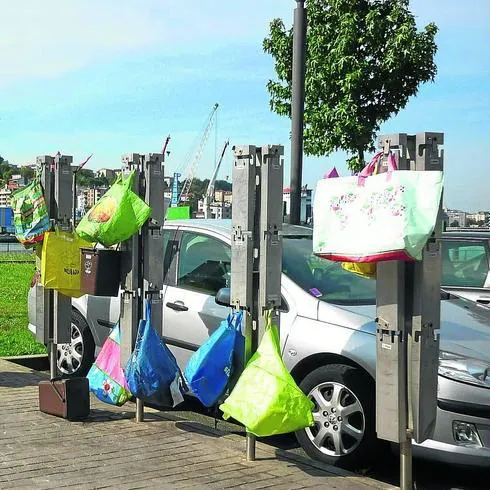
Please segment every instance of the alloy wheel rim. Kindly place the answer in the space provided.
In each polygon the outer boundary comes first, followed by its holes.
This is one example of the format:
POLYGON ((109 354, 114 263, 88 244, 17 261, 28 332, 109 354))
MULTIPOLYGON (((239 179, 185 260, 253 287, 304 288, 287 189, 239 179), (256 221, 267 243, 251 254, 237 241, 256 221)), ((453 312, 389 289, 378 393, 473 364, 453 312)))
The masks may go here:
POLYGON ((57 365, 58 369, 61 373, 70 375, 76 372, 80 368, 83 356, 84 347, 83 344, 83 338, 80 330, 77 325, 71 322, 71 343, 57 344, 57 365))
POLYGON ((315 405, 313 410, 314 426, 305 429, 306 434, 318 450, 329 456, 345 456, 354 452, 362 441, 365 431, 365 416, 363 408, 357 396, 343 384, 335 382, 325 382, 314 387, 308 395, 315 405))

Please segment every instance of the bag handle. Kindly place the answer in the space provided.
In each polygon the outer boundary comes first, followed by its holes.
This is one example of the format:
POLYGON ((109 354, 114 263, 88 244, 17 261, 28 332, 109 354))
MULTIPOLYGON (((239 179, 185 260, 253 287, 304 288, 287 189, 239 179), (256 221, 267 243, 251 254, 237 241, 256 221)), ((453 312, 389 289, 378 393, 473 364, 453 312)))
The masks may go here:
MULTIPOLYGON (((381 152, 376 153, 369 164, 365 166, 361 172, 360 171, 359 177, 365 178, 374 175, 380 162, 380 160, 383 155, 383 151, 379 151, 381 152)), ((395 159, 394 154, 390 151, 388 155, 388 172, 392 172, 397 170, 396 160, 395 159)))
POLYGON ((265 329, 266 331, 272 328, 272 316, 273 310, 271 309, 267 309, 264 314, 265 324, 265 329))
POLYGON ((239 310, 229 314, 228 321, 228 322, 235 330, 240 331, 241 331, 242 321, 243 317, 243 313, 242 310, 239 310))
POLYGON ((151 301, 150 297, 147 297, 146 301, 145 312, 144 320, 139 323, 144 323, 144 327, 143 330, 146 330, 146 328, 151 322, 151 309, 152 311, 151 301))
MULTIPOLYGON (((358 185, 363 186, 366 178, 374 175, 378 174, 379 170, 379 165, 384 152, 380 151, 381 152, 376 153, 369 164, 365 166, 358 176, 358 185)), ((394 154, 390 151, 388 155, 388 160, 387 162, 388 166, 387 175, 387 179, 390 179, 393 172, 397 170, 397 166, 394 154)))

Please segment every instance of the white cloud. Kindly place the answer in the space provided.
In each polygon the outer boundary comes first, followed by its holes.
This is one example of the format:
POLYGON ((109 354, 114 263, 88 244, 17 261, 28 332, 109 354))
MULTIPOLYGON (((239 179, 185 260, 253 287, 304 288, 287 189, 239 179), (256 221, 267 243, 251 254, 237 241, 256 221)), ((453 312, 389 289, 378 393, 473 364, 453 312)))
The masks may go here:
POLYGON ((60 0, 16 0, 0 0, 2 27, 0 31, 0 63, 3 81, 23 77, 55 77, 68 71, 76 70, 93 63, 104 61, 110 62, 113 57, 133 54, 142 50, 178 56, 182 52, 190 51, 197 52, 218 44, 260 42, 267 30, 268 23, 272 17, 289 15, 291 6, 280 0, 238 2, 219 0, 176 2, 168 0, 147 0, 140 2, 105 0, 64 1, 60 0))

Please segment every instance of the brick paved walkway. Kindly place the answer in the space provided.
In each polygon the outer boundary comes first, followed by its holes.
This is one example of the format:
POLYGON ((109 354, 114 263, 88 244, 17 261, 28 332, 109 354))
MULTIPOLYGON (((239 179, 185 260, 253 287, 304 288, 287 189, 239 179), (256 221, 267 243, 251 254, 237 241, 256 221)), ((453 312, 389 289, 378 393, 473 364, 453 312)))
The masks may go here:
POLYGON ((251 489, 271 487, 285 489, 313 488, 350 489, 387 489, 393 487, 314 462, 268 446, 261 443, 257 444, 257 462, 247 463, 244 459, 244 437, 227 434, 165 412, 145 409, 145 423, 134 423, 134 405, 130 403, 120 409, 101 404, 93 398, 91 416, 86 422, 70 422, 38 412, 37 382, 46 377, 23 367, 0 359, 0 488, 17 488, 40 489, 69 487, 82 489, 105 488, 129 489, 140 488, 245 488, 251 489))

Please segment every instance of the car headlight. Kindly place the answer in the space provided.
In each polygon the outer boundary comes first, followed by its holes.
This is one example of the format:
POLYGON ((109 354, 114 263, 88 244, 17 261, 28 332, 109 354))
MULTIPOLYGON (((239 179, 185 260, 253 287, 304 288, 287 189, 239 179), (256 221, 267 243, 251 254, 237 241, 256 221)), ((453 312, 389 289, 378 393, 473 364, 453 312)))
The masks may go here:
POLYGON ((440 351, 438 373, 442 376, 458 381, 478 386, 490 388, 490 365, 487 363, 479 360, 448 352, 440 351))

